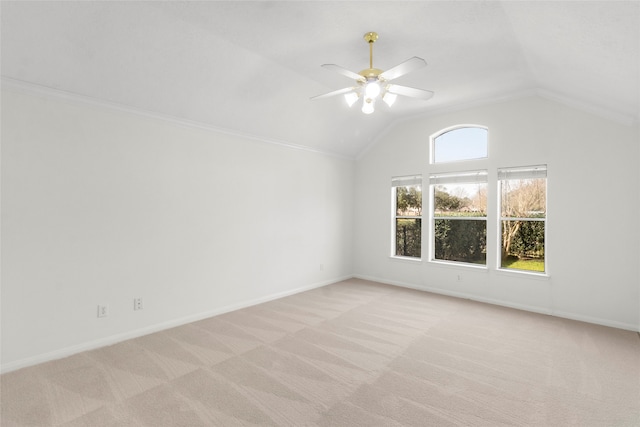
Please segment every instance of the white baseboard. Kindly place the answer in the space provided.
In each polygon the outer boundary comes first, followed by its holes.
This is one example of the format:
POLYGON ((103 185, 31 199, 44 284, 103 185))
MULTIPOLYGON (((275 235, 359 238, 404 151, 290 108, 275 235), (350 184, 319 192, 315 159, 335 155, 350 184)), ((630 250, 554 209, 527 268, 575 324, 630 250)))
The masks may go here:
POLYGON ((506 301, 493 299, 465 293, 451 291, 444 289, 423 286, 419 286, 414 284, 390 280, 369 276, 356 274, 353 277, 366 280, 433 293, 481 302, 496 305, 542 314, 551 315, 557 317, 621 329, 637 332, 640 332, 640 325, 635 325, 631 323, 626 323, 608 319, 605 319, 562 311, 554 310, 548 307, 542 307, 519 304, 506 301))
POLYGON ((317 288, 351 278, 349 275, 296 288, 282 292, 261 297, 235 304, 230 305, 168 321, 90 341, 23 359, 0 365, 0 373, 4 373, 46 362, 70 356, 81 352, 111 345, 124 341, 186 324, 270 301, 317 288))
POLYGON ((640 332, 640 325, 636 325, 610 320, 561 311, 555 311, 547 307, 539 307, 513 303, 512 302, 480 297, 475 295, 451 291, 444 289, 422 286, 409 283, 356 274, 339 277, 329 280, 250 300, 226 306, 134 330, 98 339, 12 362, 0 365, 0 373, 4 373, 46 362, 70 356, 81 352, 111 345, 124 341, 219 315, 288 296, 352 278, 356 278, 401 287, 496 305, 542 314, 631 331, 640 332))
POLYGON ((629 324, 612 320, 593 317, 584 315, 561 311, 554 311, 552 314, 555 316, 568 319, 610 327, 620 329, 628 330, 640 333, 640 325, 634 325, 630 323, 629 324))

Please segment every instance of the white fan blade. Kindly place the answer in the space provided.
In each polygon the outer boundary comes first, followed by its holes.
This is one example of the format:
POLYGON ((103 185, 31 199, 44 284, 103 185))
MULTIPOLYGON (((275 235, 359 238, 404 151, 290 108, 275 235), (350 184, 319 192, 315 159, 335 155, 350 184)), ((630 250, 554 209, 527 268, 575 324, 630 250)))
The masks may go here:
POLYGON ((345 88, 337 90, 324 94, 312 97, 313 98, 309 98, 313 100, 316 99, 320 99, 347 93, 354 91, 357 88, 353 87, 347 87, 349 88, 345 88))
POLYGON ((362 76, 361 75, 346 69, 342 67, 335 64, 323 64, 322 67, 331 70, 335 71, 345 76, 355 80, 358 81, 364 82, 366 79, 362 76))
POLYGON ((400 64, 380 74, 379 77, 384 80, 392 80, 408 73, 424 67, 428 64, 426 62, 424 59, 417 57, 413 57, 400 64))
POLYGON ((393 84, 389 84, 386 88, 388 92, 400 95, 427 100, 433 97, 434 92, 426 90, 397 85, 393 84))

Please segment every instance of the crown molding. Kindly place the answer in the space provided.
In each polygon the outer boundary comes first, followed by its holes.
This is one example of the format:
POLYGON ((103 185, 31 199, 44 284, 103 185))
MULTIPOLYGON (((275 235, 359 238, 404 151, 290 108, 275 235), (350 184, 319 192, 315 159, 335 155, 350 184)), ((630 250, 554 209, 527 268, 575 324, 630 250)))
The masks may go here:
POLYGON ((634 126, 640 124, 640 114, 636 117, 596 106, 544 89, 535 88, 526 90, 518 91, 508 94, 496 97, 481 99, 459 104, 452 104, 397 119, 381 132, 369 144, 356 154, 355 160, 359 161, 389 133, 398 126, 410 121, 422 119, 427 119, 445 114, 453 113, 479 107, 483 107, 510 101, 532 97, 537 97, 551 101, 584 112, 606 119, 625 126, 634 126))
POLYGON ((176 117, 127 105, 100 99, 20 80, 2 76, 0 80, 2 89, 9 88, 19 91, 98 107, 129 114, 145 117, 170 123, 187 128, 204 130, 282 147, 289 149, 303 151, 348 160, 354 160, 354 158, 329 151, 314 148, 282 140, 264 137, 236 130, 176 117))
POLYGON ((427 119, 445 114, 453 113, 479 107, 487 106, 537 95, 533 90, 517 91, 507 95, 496 97, 480 99, 468 102, 451 104, 438 107, 428 111, 410 115, 397 119, 381 132, 377 135, 375 139, 356 155, 356 160, 360 160, 389 133, 398 126, 410 121, 423 119, 427 119))
POLYGON ((559 103, 596 116, 613 121, 626 126, 634 126, 640 122, 640 113, 636 116, 622 113, 605 108, 597 106, 593 104, 560 94, 560 93, 545 89, 536 89, 535 94, 542 98, 559 103))

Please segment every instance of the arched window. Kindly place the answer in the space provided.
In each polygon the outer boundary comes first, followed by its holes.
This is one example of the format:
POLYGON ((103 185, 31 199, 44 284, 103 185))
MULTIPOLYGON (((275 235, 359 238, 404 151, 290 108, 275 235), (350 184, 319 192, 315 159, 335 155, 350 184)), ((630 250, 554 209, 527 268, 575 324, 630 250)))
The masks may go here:
POLYGON ((486 127, 474 125, 460 125, 451 128, 445 129, 436 134, 431 137, 431 163, 442 163, 488 158, 488 131, 486 127))
POLYGON ((441 130, 431 136, 431 164, 451 164, 438 167, 429 177, 431 202, 430 207, 430 235, 431 239, 430 256, 431 261, 464 263, 479 266, 486 266, 487 245, 487 212, 488 170, 468 170, 458 162, 488 158, 488 128, 479 125, 461 124, 441 130))

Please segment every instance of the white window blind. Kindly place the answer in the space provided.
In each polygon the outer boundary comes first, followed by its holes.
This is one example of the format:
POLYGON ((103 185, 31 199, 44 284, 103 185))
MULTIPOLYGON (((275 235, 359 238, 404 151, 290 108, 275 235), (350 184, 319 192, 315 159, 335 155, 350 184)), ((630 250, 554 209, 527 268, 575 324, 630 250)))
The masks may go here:
POLYGON ((480 183, 487 182, 487 170, 481 170, 479 171, 471 171, 450 173, 434 174, 430 175, 429 182, 433 185, 467 183, 480 183))
POLYGON ((498 169, 498 180, 530 179, 543 178, 547 178, 547 169, 546 165, 538 165, 536 166, 531 166, 510 168, 506 168, 498 169))
POLYGON ((418 185, 422 185, 422 175, 410 175, 412 176, 392 177, 392 187, 402 187, 418 185))

